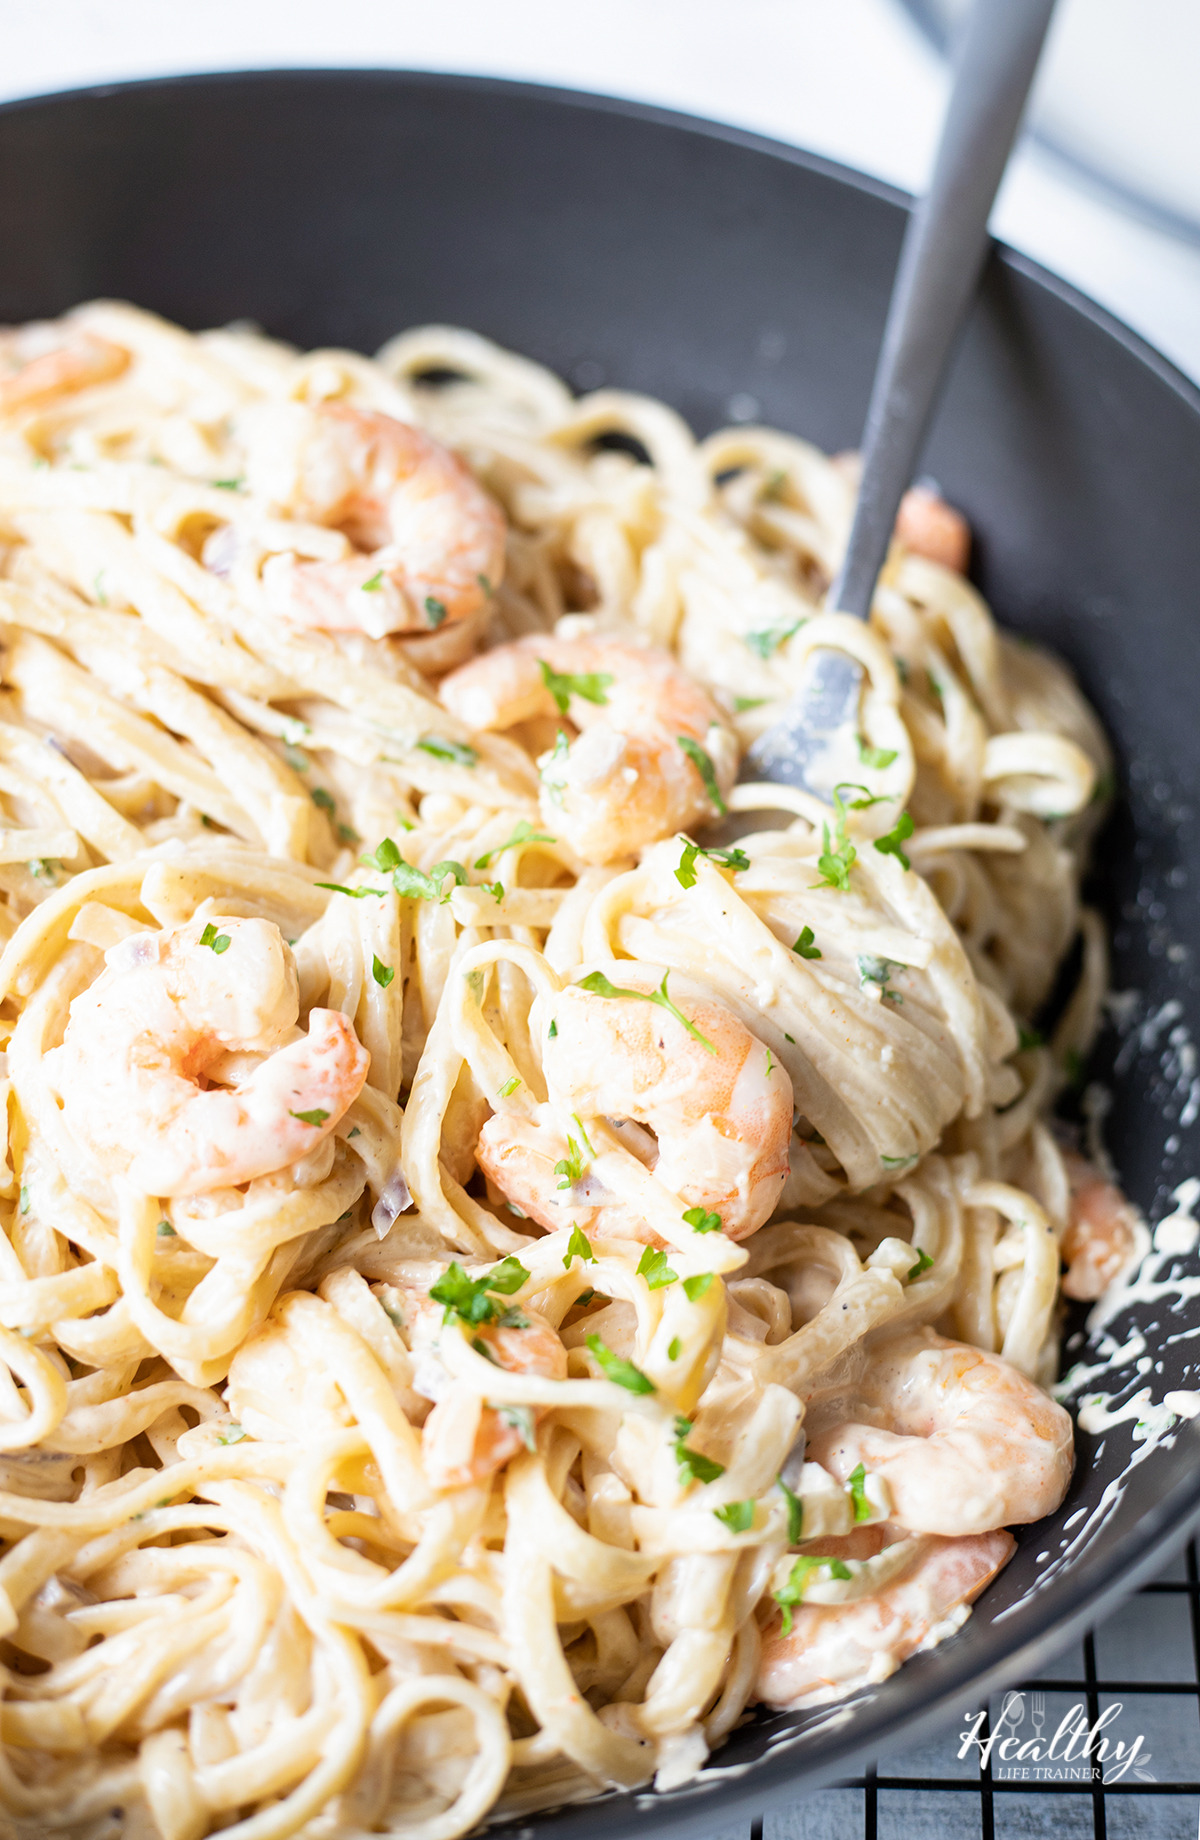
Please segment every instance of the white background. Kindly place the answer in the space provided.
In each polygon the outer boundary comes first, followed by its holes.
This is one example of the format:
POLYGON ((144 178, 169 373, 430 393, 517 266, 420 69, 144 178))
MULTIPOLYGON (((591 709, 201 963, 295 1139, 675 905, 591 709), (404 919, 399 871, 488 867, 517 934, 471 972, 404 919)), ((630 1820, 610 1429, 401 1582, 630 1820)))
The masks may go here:
MULTIPOLYGON (((108 80, 189 70, 306 65, 381 65, 502 75, 625 95, 732 122, 821 152, 911 190, 920 188, 929 167, 946 88, 945 71, 893 0, 74 0, 72 0, 0 0, 0 100, 108 80)), ((1082 187, 1049 157, 1024 148, 1013 163, 992 222, 997 233, 1085 289, 1200 381, 1200 251, 1146 226, 1082 187)), ((1152 0, 1139 0, 1150 20, 1152 0)))

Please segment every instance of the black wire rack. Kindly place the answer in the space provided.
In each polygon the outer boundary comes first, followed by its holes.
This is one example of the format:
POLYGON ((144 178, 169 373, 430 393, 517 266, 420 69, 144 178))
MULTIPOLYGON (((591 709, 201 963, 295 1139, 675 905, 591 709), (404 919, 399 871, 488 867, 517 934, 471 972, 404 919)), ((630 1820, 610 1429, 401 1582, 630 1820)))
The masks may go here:
POLYGON ((1161 1578, 1146 1586, 1036 1679, 1031 1679, 984 1704, 965 1705, 955 1725, 916 1749, 883 1757, 860 1777, 806 1797, 749 1824, 726 1829, 711 1840, 941 1840, 1197 1840, 1200 1823, 1200 1574, 1194 1541, 1161 1578))

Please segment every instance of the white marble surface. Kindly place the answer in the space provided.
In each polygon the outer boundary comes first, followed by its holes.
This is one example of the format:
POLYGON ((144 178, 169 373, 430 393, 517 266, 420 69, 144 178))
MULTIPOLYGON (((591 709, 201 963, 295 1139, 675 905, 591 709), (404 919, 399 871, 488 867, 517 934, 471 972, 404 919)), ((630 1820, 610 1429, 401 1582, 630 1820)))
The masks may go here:
MULTIPOLYGON (((502 75, 628 96, 724 120, 811 148, 912 190, 921 186, 934 146, 947 77, 894 0, 504 0, 335 0, 5 0, 0 0, 0 100, 111 80, 184 71, 297 65, 392 66, 502 75)), ((997 206, 993 227, 1004 237, 1094 296, 1200 381, 1200 249, 1177 243, 1084 191, 1046 156, 1022 150, 1014 161, 997 206)))

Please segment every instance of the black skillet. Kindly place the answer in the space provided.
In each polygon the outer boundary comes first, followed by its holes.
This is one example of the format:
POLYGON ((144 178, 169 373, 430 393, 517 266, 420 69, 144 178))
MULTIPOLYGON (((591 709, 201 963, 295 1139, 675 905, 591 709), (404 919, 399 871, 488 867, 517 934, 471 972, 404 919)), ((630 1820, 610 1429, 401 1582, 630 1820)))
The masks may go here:
MULTIPOLYGON (((905 218, 903 199, 870 180, 740 132, 614 101, 489 81, 396 73, 282 73, 174 79, 16 103, 0 111, 0 322, 50 315, 97 294, 126 297, 197 328, 246 317, 303 346, 334 342, 370 351, 395 330, 423 320, 468 325, 549 365, 583 389, 607 381, 669 400, 703 433, 739 414, 779 425, 835 451, 858 441, 905 218)), ((923 459, 974 526, 977 581, 1005 623, 1055 645, 1070 661, 1116 742, 1121 795, 1099 845, 1096 892, 1114 927, 1114 987, 1126 992, 1124 1055, 1108 1032, 1088 1073, 1113 1088, 1107 1140, 1130 1192, 1154 1220, 1198 1162, 1190 1031, 1197 1026, 1197 705, 1200 698, 1200 394, 1125 328, 1018 254, 994 253, 923 459)), ((1076 1477, 1060 1514, 1022 1534, 1018 1553, 958 1636, 857 1701, 849 1715, 758 1716, 735 1733, 696 1783, 669 1793, 611 1796, 529 1821, 561 1840, 713 1829, 849 1771, 851 1763, 979 1707, 997 1685, 1042 1666, 1087 1624, 1167 1559, 1200 1509, 1200 1424, 1186 1424, 1126 1475, 1136 1429, 1129 1419, 1098 1438, 1081 1433, 1076 1477)), ((1116 1323, 1145 1327, 1154 1370, 1119 1369, 1100 1384, 1118 1394, 1192 1387, 1200 1301, 1169 1296, 1116 1323)))

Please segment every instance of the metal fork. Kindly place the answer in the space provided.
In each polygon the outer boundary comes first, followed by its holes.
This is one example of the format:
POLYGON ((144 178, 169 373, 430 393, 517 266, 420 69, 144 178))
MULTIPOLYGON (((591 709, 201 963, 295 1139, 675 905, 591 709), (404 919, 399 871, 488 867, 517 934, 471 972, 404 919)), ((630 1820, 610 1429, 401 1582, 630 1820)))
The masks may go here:
MULTIPOLYGON (((828 605, 865 621, 903 492, 908 487, 955 340, 975 290, 988 246, 987 219, 1016 134, 1055 0, 973 0, 929 190, 914 211, 902 249, 866 423, 861 487, 844 563, 828 605)), ((753 745, 749 764, 756 775, 806 789, 827 800, 831 793, 835 737, 850 724, 856 731, 863 672, 847 654, 821 649, 813 653, 805 679, 777 724, 753 745)))

